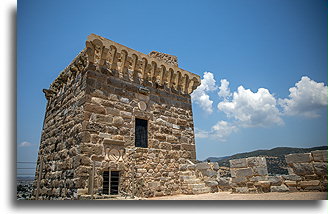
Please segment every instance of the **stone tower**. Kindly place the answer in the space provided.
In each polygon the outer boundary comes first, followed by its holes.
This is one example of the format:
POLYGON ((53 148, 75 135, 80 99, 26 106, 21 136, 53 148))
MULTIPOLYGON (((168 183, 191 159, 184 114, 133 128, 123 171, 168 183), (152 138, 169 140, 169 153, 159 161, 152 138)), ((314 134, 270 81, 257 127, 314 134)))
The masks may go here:
POLYGON ((47 104, 38 158, 34 193, 40 199, 78 199, 86 195, 106 195, 125 194, 146 197, 175 194, 181 193, 179 174, 179 165, 184 160, 194 161, 196 157, 195 148, 193 119, 190 93, 200 85, 200 77, 178 67, 177 57, 154 51, 147 55, 134 50, 99 36, 90 34, 86 42, 86 46, 60 74, 48 88, 43 90, 47 100, 47 104))

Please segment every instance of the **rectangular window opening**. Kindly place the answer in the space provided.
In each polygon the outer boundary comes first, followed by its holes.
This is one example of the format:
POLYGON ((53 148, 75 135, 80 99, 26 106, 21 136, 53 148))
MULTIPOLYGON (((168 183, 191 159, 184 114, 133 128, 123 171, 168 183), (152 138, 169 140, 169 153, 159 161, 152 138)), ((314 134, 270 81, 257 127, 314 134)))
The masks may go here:
POLYGON ((103 194, 106 195, 118 195, 119 191, 119 171, 104 171, 103 174, 103 194))
POLYGON ((148 121, 146 120, 136 118, 135 121, 135 146, 138 147, 147 148, 148 146, 148 121))

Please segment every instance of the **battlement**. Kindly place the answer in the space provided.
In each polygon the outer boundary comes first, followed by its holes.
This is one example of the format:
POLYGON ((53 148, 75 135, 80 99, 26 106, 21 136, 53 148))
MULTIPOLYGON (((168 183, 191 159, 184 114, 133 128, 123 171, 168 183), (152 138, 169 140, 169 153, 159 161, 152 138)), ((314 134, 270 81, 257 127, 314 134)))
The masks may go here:
POLYGON ((144 54, 112 41, 94 34, 90 34, 86 42, 87 56, 89 63, 94 64, 99 69, 105 69, 111 71, 113 74, 130 81, 149 82, 152 84, 165 85, 169 88, 172 88, 186 94, 190 94, 194 90, 200 85, 200 77, 196 75, 178 67, 177 57, 175 56, 153 51, 148 55, 144 54))

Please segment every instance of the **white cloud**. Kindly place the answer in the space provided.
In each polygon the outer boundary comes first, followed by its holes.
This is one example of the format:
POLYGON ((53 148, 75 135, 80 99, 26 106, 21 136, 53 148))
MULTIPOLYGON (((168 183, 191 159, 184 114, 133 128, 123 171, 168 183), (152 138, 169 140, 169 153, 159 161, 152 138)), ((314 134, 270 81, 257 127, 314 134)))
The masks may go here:
POLYGON ((32 143, 25 141, 23 143, 22 141, 19 145, 19 147, 28 147, 32 146, 32 143))
POLYGON ((201 81, 201 84, 191 95, 192 100, 197 104, 200 105, 201 108, 208 113, 212 113, 213 111, 213 106, 212 108, 213 102, 214 101, 212 101, 207 93, 207 92, 216 90, 217 88, 215 79, 213 74, 209 72, 205 72, 201 81))
POLYGON ((290 93, 289 98, 279 99, 278 103, 282 106, 284 114, 289 115, 300 115, 308 117, 319 117, 317 110, 323 107, 327 106, 327 86, 324 85, 324 83, 318 83, 312 80, 308 76, 303 76, 300 81, 295 84, 295 86, 289 89, 290 93))
POLYGON ((238 121, 241 126, 247 127, 262 126, 262 127, 269 126, 275 124, 283 124, 279 111, 276 106, 276 100, 272 94, 270 94, 269 90, 264 88, 259 88, 257 92, 253 93, 250 89, 246 89, 245 90, 243 86, 239 86, 237 92, 233 93, 231 101, 224 100, 218 104, 218 109, 224 112, 228 117, 233 118, 238 121))
POLYGON ((231 96, 231 93, 229 87, 229 82, 225 79, 221 79, 221 87, 220 85, 218 94, 219 96, 224 98, 225 100, 226 98, 231 96))
POLYGON ((226 141, 226 138, 232 133, 237 131, 239 129, 235 126, 230 124, 226 121, 221 121, 223 120, 219 121, 211 128, 211 131, 207 131, 195 128, 195 134, 196 138, 212 138, 221 141, 226 141))

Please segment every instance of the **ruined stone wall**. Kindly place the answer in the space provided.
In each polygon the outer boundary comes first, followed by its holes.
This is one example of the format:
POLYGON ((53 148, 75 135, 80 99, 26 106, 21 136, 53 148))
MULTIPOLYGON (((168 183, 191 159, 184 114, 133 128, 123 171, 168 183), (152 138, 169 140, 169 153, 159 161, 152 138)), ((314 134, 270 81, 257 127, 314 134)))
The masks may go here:
POLYGON ((288 185, 291 190, 296 191, 327 191, 327 150, 317 150, 310 153, 299 153, 286 155, 285 157, 289 168, 288 169, 289 175, 285 176, 285 181, 286 185, 288 185))
MULTIPOLYGON (((34 197, 37 193, 37 182, 39 175, 40 167, 40 163, 43 162, 43 166, 41 174, 40 182, 39 199, 61 199, 77 197, 77 181, 75 169, 79 164, 77 157, 79 150, 79 146, 83 139, 82 132, 83 110, 83 103, 81 101, 85 95, 85 80, 82 73, 65 69, 59 77, 54 82, 49 90, 43 90, 48 100, 41 138, 40 146, 38 156, 36 175, 36 179, 34 183, 34 197)), ((81 71, 85 60, 83 50, 73 62, 80 66, 81 71)))
POLYGON ((246 158, 230 160, 230 164, 231 176, 232 177, 231 182, 232 191, 235 192, 245 193, 252 192, 257 192, 258 190, 255 184, 258 180, 263 180, 264 177, 268 175, 267 166, 265 157, 248 157, 250 158, 246 158))

